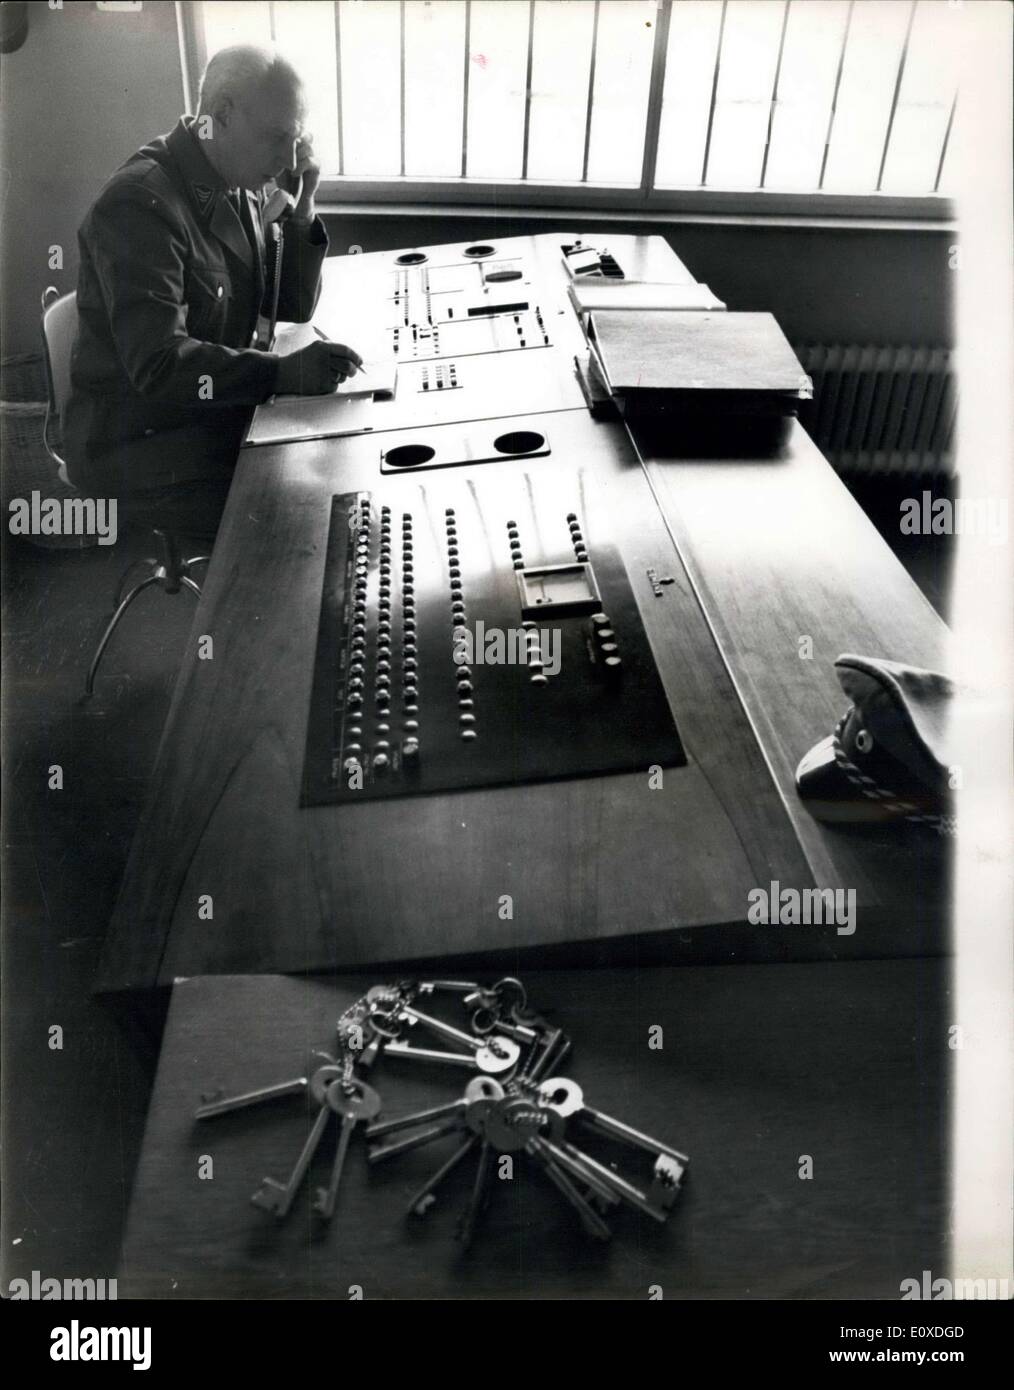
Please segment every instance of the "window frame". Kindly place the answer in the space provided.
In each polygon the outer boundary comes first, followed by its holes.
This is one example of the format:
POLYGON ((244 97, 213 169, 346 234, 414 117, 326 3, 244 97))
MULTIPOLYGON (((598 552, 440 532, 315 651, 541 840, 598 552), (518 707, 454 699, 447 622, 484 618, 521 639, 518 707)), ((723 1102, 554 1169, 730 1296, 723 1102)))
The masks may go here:
MULTIPOLYGON (((337 208, 351 203, 363 207, 413 206, 426 211, 452 207, 518 211, 552 209, 640 215, 764 219, 896 221, 934 226, 955 221, 955 201, 946 195, 847 194, 818 191, 789 192, 761 189, 657 188, 652 185, 661 116, 669 22, 673 0, 656 0, 658 14, 649 90, 642 174, 639 186, 581 182, 554 183, 528 179, 492 181, 466 177, 423 178, 405 175, 365 177, 336 174, 321 179, 317 202, 337 208)), ((200 17, 201 0, 175 0, 185 110, 195 112, 198 80, 207 60, 200 17)))

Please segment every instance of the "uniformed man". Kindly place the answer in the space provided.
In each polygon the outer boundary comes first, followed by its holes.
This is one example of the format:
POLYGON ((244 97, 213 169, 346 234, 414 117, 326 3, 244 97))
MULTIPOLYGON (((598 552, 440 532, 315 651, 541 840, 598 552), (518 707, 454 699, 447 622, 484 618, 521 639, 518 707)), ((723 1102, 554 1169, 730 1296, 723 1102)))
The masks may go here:
POLYGON ((289 64, 267 50, 244 46, 222 50, 211 60, 201 82, 199 112, 138 151, 111 177, 80 228, 79 331, 72 358, 72 389, 65 416, 65 443, 71 480, 88 495, 120 498, 121 515, 195 534, 213 534, 223 509, 239 447, 253 407, 276 393, 327 394, 362 365, 359 355, 344 344, 319 341, 287 357, 270 352, 275 318, 305 322, 314 311, 328 239, 313 202, 321 173, 304 127, 306 112, 300 79, 289 64), (290 197, 269 199, 265 186, 273 180, 290 197), (278 203, 288 204, 280 224, 270 219, 278 203))

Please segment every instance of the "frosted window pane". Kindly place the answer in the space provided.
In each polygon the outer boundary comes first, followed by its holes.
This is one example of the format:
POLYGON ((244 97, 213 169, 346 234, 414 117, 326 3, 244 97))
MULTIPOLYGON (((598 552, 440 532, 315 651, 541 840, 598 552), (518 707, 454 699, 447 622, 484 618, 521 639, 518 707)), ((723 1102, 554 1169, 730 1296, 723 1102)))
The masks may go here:
POLYGON ((722 5, 715 0, 687 0, 673 7, 670 25, 666 70, 656 166, 656 184, 665 187, 697 187, 701 181, 708 117, 722 5))
POLYGON ((200 6, 207 54, 209 59, 222 48, 244 43, 269 44, 271 40, 269 4, 265 3, 248 3, 244 0, 213 0, 200 6))
POLYGON ((908 0, 866 0, 854 7, 827 162, 823 191, 865 194, 875 192, 884 141, 910 7, 908 0))
POLYGON ((471 177, 490 180, 521 178, 522 162, 529 7, 527 0, 473 0, 471 11, 467 163, 466 172, 471 177))
POLYGON ((407 4, 405 15, 405 42, 406 46, 405 171, 407 175, 444 177, 461 175, 461 159, 465 8, 463 0, 433 0, 427 4, 407 4))
MULTIPOLYGON (((529 25, 533 34, 527 174, 534 181, 572 184, 586 175, 588 182, 637 187, 641 178, 654 42, 659 11, 656 0, 599 0, 594 74, 590 67, 595 0, 472 0, 465 54, 466 0, 340 0, 342 72, 336 75, 336 6, 325 0, 212 0, 193 8, 209 58, 228 44, 274 42, 301 73, 308 98, 308 125, 325 177, 339 174, 339 91, 342 103, 346 176, 392 178, 404 174, 419 178, 453 178, 460 175, 467 61, 466 177, 496 182, 522 178, 529 25), (405 130, 401 129, 402 20, 404 24, 405 130), (593 86, 589 125, 588 82, 593 86)), ((823 191, 857 195, 875 193, 883 159, 882 193, 921 196, 934 190, 962 52, 962 5, 930 0, 821 0, 690 0, 672 0, 654 185, 659 188, 700 188, 708 149, 706 182, 709 189, 758 189, 779 193, 817 191, 824 163, 823 191), (910 15, 911 33, 892 123, 891 110, 910 15), (835 109, 832 103, 846 25, 848 30, 835 109), (783 26, 784 34, 776 100, 771 102, 783 26)), ((954 136, 938 184, 940 194, 953 192, 954 136)))
POLYGON ((796 0, 789 9, 765 181, 765 188, 789 191, 812 191, 818 186, 834 87, 848 8, 846 0, 796 0))
POLYGON ((556 0, 536 0, 529 135, 528 178, 536 180, 563 181, 578 180, 582 177, 593 17, 594 7, 590 0, 569 0, 565 5, 556 0))
POLYGON ((731 0, 727 8, 709 160, 706 181, 708 187, 729 188, 759 188, 783 10, 782 0, 731 0))
POLYGON ((334 9, 331 4, 314 3, 309 0, 290 1, 275 7, 276 43, 281 52, 290 60, 302 77, 309 110, 307 129, 313 136, 314 151, 325 177, 336 175, 339 167, 337 86, 336 82, 334 9))
POLYGON ((933 191, 945 130, 957 81, 963 18, 959 10, 943 3, 919 3, 916 11, 881 188, 884 193, 922 195, 933 191))
POLYGON ((592 121, 589 147, 588 180, 592 182, 638 184, 641 178, 646 120, 657 9, 652 0, 604 0, 599 11, 592 121))
POLYGON ((387 0, 342 0, 340 8, 342 56, 342 97, 345 173, 358 176, 399 175, 401 165, 400 136, 400 6, 387 0))

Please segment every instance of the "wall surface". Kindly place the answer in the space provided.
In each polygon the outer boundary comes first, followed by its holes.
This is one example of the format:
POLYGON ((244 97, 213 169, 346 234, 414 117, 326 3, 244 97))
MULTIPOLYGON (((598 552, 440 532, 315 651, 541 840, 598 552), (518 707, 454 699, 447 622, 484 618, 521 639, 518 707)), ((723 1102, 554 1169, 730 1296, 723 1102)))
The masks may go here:
MULTIPOLYGON (((0 58, 3 123, 0 145, 0 189, 3 193, 3 356, 38 349, 39 296, 48 283, 66 291, 77 284, 77 225, 109 173, 141 143, 174 125, 182 106, 182 87, 174 8, 167 0, 147 0, 139 14, 101 13, 91 3, 68 3, 56 11, 43 3, 31 4, 29 37, 20 51, 0 58), (48 268, 48 248, 56 243, 64 248, 64 271, 48 268)), ((793 342, 951 343, 949 247, 954 238, 948 230, 866 229, 690 222, 593 221, 563 212, 556 218, 493 215, 480 209, 459 218, 394 208, 381 211, 335 210, 326 215, 336 253, 358 244, 365 251, 556 230, 594 238, 618 231, 664 234, 691 271, 734 309, 771 309, 793 342)))
POLYGON ((46 285, 53 284, 62 292, 77 287, 77 227, 108 175, 141 144, 174 125, 182 108, 182 86, 174 7, 168 0, 148 1, 139 13, 99 12, 92 3, 68 3, 54 10, 46 3, 29 4, 29 36, 19 51, 0 57, 0 190, 2 194, 2 355, 36 351, 39 339, 39 298, 46 285), (63 271, 49 269, 49 247, 63 247, 63 271))

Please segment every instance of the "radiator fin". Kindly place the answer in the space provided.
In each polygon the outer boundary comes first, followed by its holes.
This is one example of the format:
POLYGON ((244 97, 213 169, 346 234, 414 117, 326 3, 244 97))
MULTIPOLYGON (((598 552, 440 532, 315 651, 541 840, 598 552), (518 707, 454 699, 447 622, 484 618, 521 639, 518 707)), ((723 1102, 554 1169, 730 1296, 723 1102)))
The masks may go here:
POLYGON ((918 346, 830 345, 797 345, 795 350, 814 387, 814 399, 801 409, 799 418, 838 472, 869 475, 954 475, 954 436, 957 407, 957 392, 951 350, 942 347, 918 346))

